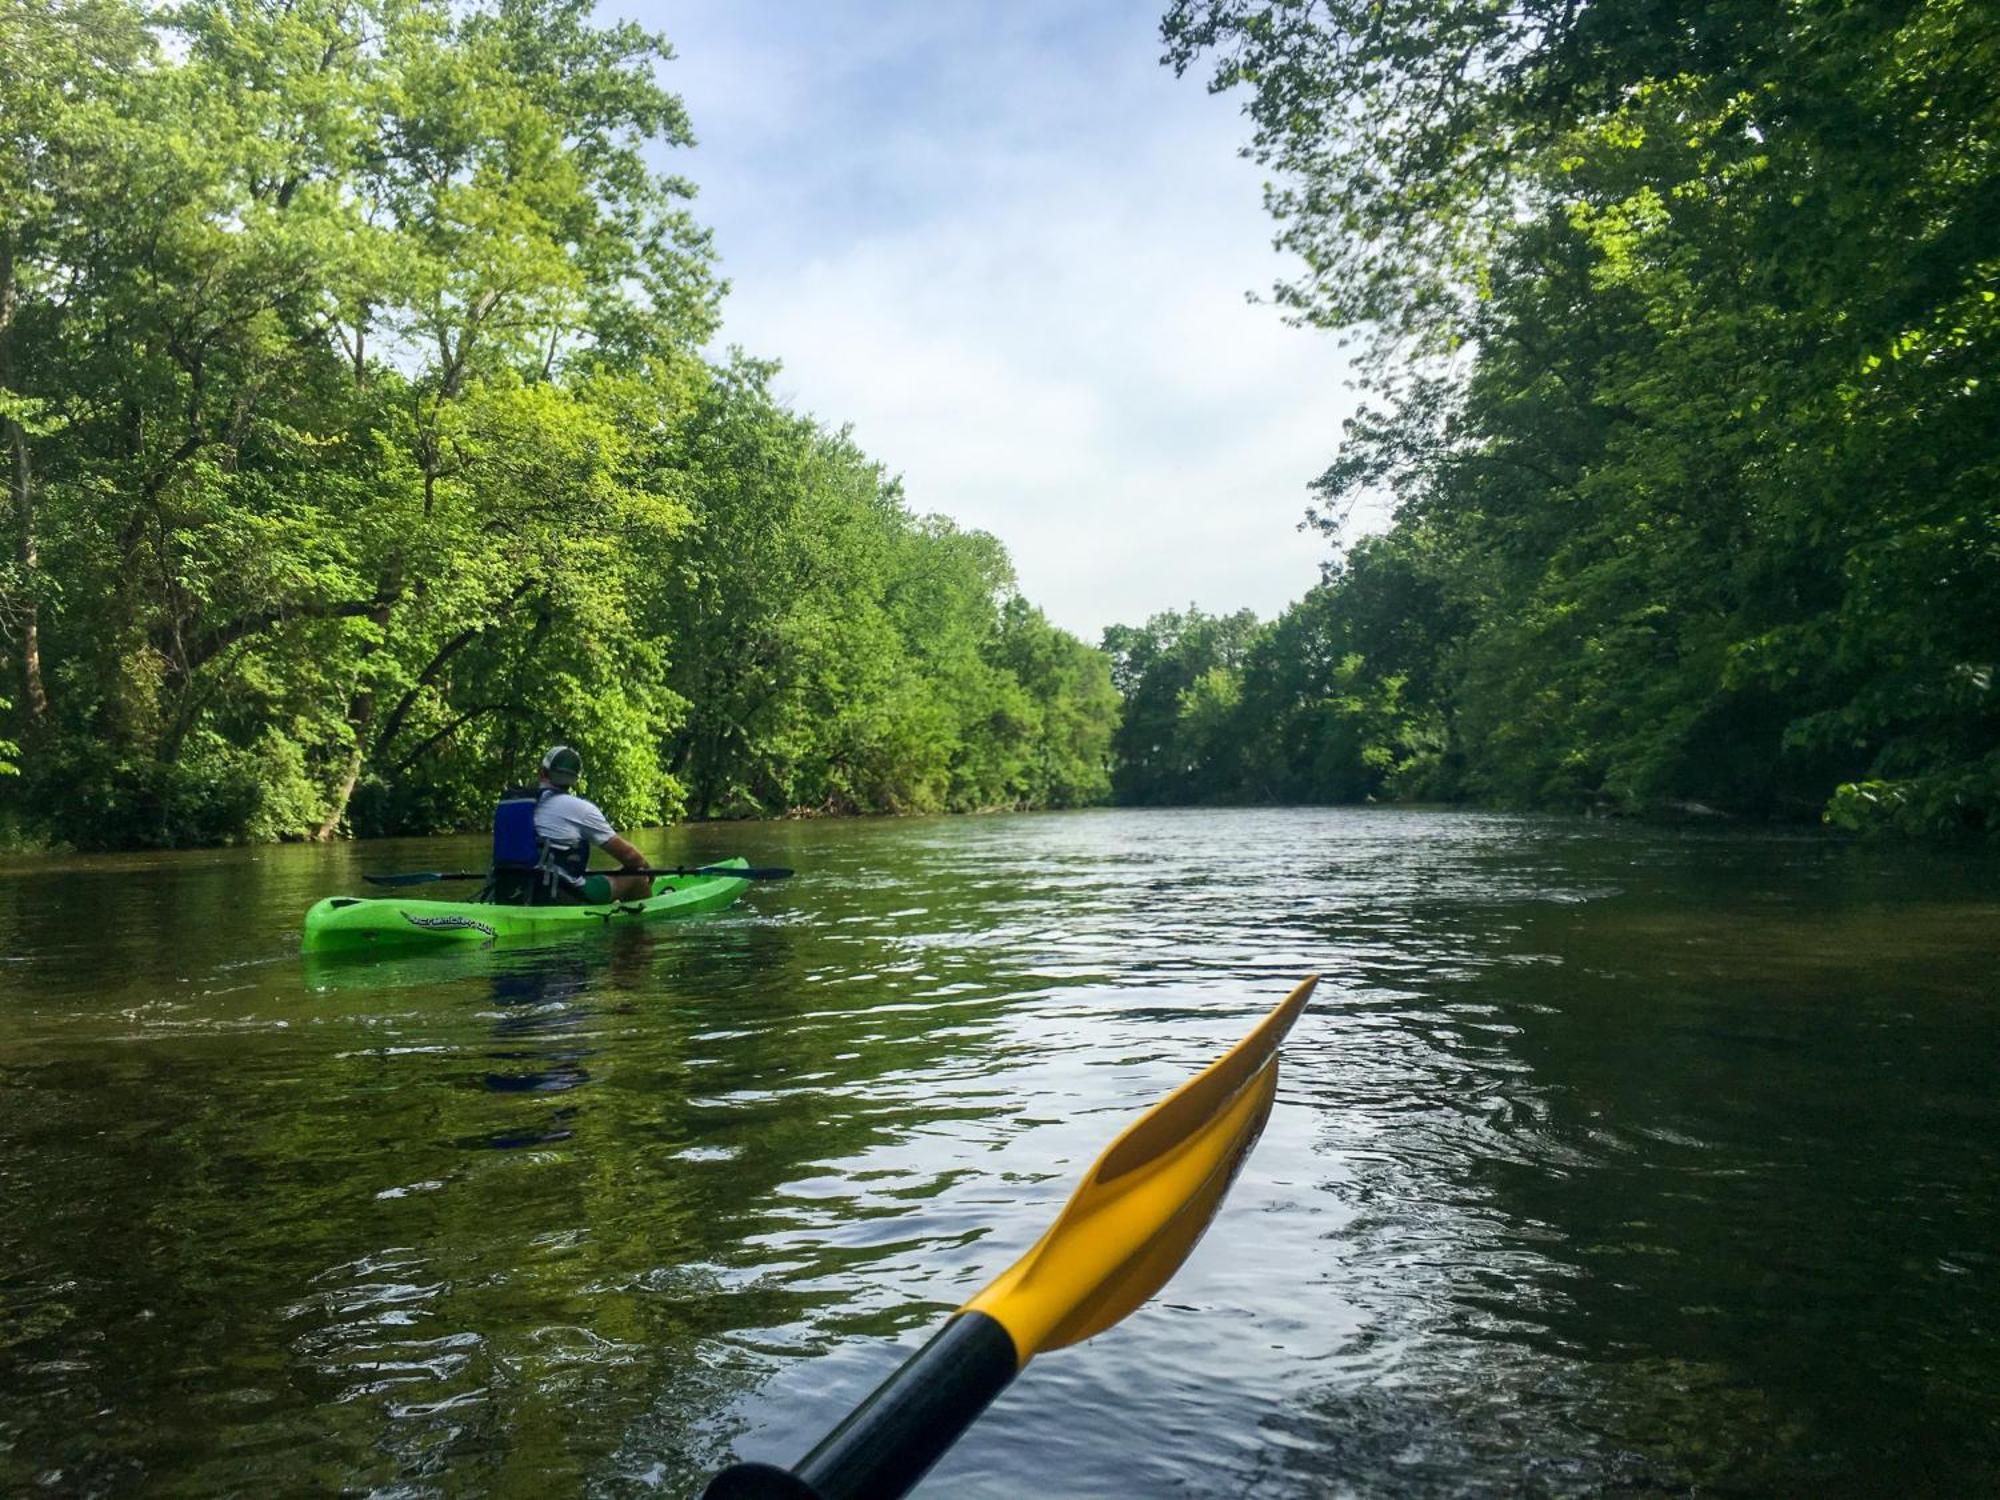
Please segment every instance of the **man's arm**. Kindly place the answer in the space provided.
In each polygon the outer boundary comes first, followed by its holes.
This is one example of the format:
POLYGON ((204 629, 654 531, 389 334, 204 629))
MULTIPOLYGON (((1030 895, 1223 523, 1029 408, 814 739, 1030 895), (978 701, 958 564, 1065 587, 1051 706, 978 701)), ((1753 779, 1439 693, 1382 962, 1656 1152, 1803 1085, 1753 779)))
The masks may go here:
POLYGON ((601 847, 620 862, 621 867, 628 870, 646 869, 646 859, 635 846, 621 836, 613 834, 602 842, 601 847))

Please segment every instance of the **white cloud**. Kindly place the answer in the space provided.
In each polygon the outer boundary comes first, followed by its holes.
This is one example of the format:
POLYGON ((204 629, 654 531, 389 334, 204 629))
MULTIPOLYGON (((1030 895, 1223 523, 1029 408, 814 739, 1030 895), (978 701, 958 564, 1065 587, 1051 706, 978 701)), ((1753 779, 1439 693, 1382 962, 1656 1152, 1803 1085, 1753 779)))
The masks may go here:
POLYGON ((1158 68, 1155 7, 732 5, 702 1, 633 12, 666 31, 682 56, 667 79, 686 98, 703 147, 672 165, 703 186, 697 213, 714 227, 731 290, 723 339, 785 363, 779 386, 799 408, 852 427, 865 450, 905 478, 911 504, 996 533, 1013 553, 1024 593, 1081 635, 1187 604, 1272 615, 1314 582, 1325 544, 1294 529, 1353 402, 1331 339, 1284 326, 1274 310, 1243 298, 1289 269, 1270 249, 1256 169, 1234 154, 1245 129, 1234 105, 1158 68))

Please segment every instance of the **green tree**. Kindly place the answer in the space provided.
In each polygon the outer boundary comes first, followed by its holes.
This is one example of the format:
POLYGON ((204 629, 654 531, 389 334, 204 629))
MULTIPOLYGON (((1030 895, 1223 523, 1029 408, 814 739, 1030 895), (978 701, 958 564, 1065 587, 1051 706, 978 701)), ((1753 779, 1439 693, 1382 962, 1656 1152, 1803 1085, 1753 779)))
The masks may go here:
POLYGON ((12 644, 27 727, 39 730, 49 710, 41 638, 43 601, 54 585, 40 559, 38 440, 50 439, 63 426, 69 382, 65 277, 90 253, 94 207, 119 188, 112 158, 119 139, 119 102, 153 45, 137 11, 116 0, 5 0, 0 5, 0 438, 5 442, 11 546, 0 562, 0 623, 12 644))
POLYGON ((673 368, 712 327, 715 287, 680 184, 646 166, 648 145, 687 139, 680 107, 651 77, 664 46, 632 29, 583 26, 584 5, 508 5, 461 14, 432 3, 269 5, 215 0, 171 12, 180 62, 127 71, 96 100, 109 164, 91 184, 90 237, 49 263, 35 325, 60 424, 45 443, 41 549, 70 597, 93 600, 49 628, 77 686, 48 766, 66 782, 103 786, 109 839, 334 832, 365 775, 377 814, 462 818, 464 795, 410 799, 386 786, 496 715, 598 741, 598 790, 627 816, 656 816, 675 799, 649 748, 672 711, 656 646, 576 621, 622 608, 628 555, 645 535, 681 526, 685 506, 644 486, 633 450, 672 408, 673 368), (533 694, 478 683, 481 653, 544 672, 533 694), (635 403, 629 383, 662 374, 661 396, 635 403))
POLYGON ((938 810, 1088 798, 1108 728, 1088 649, 1065 637, 1048 648, 1063 669, 1025 685, 1003 622, 1014 580, 998 541, 911 513, 898 486, 848 438, 782 409, 767 393, 770 365, 704 360, 722 291, 685 182, 657 164, 692 138, 681 102, 658 82, 666 42, 630 24, 598 24, 586 0, 193 0, 163 9, 131 0, 0 0, 0 439, 6 447, 8 547, 0 562, 0 647, 25 774, 6 799, 26 812, 86 800, 90 816, 51 819, 90 843, 179 843, 472 827, 552 738, 583 747, 593 795, 623 824, 697 813, 938 810))
POLYGON ((655 601, 654 628, 677 641, 670 681, 690 706, 671 753, 697 816, 734 816, 783 811, 896 812, 1072 804, 1102 795, 1104 750, 1111 730, 1106 669, 1098 655, 1027 610, 1014 596, 1012 566, 994 538, 909 512, 900 487, 850 442, 778 407, 767 391, 773 367, 740 359, 710 384, 672 454, 695 506, 696 522, 655 601))
POLYGON ((1119 717, 1119 701, 1108 656, 1049 623, 1041 611, 1016 594, 1005 601, 991 653, 993 660, 1018 683, 1026 706, 1008 705, 1008 713, 1022 717, 1027 745, 1026 759, 1019 772, 1017 801, 1023 806, 1063 808, 1085 806, 1108 799, 1111 791, 1110 752, 1119 717))
POLYGON ((1243 664, 1260 627, 1249 610, 1215 618, 1192 606, 1186 612, 1168 611, 1154 616, 1141 627, 1113 626, 1104 633, 1103 649, 1111 660, 1111 676, 1124 705, 1114 742, 1113 791, 1121 803, 1151 805, 1234 800, 1241 795, 1238 741, 1221 729, 1239 696, 1243 664))
POLYGON ((1811 815, 1930 831, 2000 826, 1993 788, 2000 710, 1990 685, 2000 572, 1995 566, 2000 267, 1989 232, 2000 204, 2000 16, 1949 0, 1896 7, 1649 4, 1642 19, 1621 7, 1292 6, 1256 0, 1180 0, 1165 23, 1175 65, 1213 55, 1216 86, 1248 89, 1254 152, 1280 172, 1271 203, 1306 268, 1279 296, 1304 320, 1374 333, 1373 399, 1322 483, 1317 518, 1337 522, 1358 495, 1385 488, 1397 499, 1397 536, 1424 537, 1451 608, 1426 655, 1433 680, 1403 687, 1441 709, 1447 785, 1487 800, 1645 809, 1695 800, 1748 815, 1811 815), (1455 359, 1401 364, 1405 350, 1455 359))

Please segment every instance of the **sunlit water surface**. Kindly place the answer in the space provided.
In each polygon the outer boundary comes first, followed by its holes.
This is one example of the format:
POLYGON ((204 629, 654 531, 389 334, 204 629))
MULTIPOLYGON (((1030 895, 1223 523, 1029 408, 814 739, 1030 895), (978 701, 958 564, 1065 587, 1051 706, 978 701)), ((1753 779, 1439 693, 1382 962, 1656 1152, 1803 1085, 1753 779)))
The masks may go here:
POLYGON ((1860 848, 1806 838, 1445 813, 1280 809, 688 828, 641 839, 662 860, 740 853, 802 872, 714 919, 599 935, 562 948, 323 968, 297 954, 300 913, 368 870, 464 867, 477 843, 436 841, 58 862, 0 870, 0 1490, 10 1493, 690 1494, 729 1454, 793 1460, 961 1300, 1038 1236, 1093 1156, 1128 1119, 1219 1052, 1309 971, 1326 979, 1291 1041, 1269 1129, 1204 1243, 1162 1296, 1097 1341, 1038 1360, 931 1476, 940 1495, 1969 1494, 2000 1491, 2000 870, 1991 856, 1860 848))

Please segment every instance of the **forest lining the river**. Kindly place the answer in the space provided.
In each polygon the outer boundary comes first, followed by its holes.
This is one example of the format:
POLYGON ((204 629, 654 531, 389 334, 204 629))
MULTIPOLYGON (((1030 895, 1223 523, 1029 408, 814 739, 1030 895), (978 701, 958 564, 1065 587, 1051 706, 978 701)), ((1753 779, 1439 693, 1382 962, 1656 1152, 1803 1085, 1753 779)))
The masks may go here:
POLYGON ((2000 17, 1981 5, 1362 6, 1179 0, 1163 21, 1169 63, 1244 98, 1280 241, 1303 269, 1273 299, 1312 336, 1354 337, 1368 404, 1330 444, 1308 520, 1328 537, 1326 580, 1271 622, 1189 608, 1081 642, 1021 595, 1002 541, 918 510, 882 459, 775 398, 773 362, 710 352, 727 287, 687 183, 654 162, 694 140, 659 37, 594 22, 583 0, 508 0, 471 10, 430 0, 201 0, 161 17, 130 0, 0 0, 0 391, 10 539, 0 570, 5 836, 99 847, 446 831, 483 825, 494 793, 558 737, 584 746, 591 793, 616 820, 1216 802, 1437 801, 1644 813, 1694 805, 1730 815, 1929 835, 2000 829, 2000 373, 2000 17), (1364 496, 1394 504, 1386 531, 1355 537, 1346 518, 1364 496))

